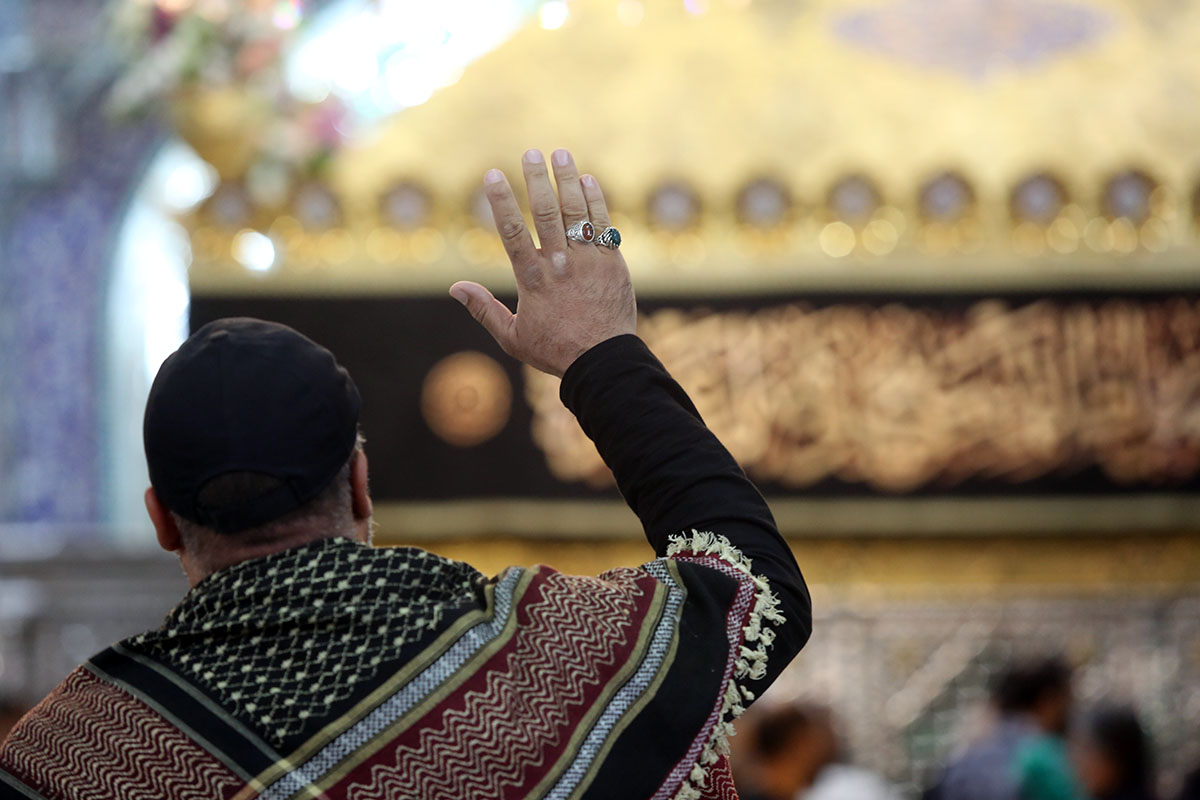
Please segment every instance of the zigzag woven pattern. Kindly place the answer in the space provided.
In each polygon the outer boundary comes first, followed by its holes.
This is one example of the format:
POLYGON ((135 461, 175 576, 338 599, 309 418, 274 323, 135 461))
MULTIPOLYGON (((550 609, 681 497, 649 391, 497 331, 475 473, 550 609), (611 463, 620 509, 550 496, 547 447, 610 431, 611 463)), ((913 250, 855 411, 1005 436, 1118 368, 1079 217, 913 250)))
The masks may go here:
POLYGON ((701 796, 702 800, 740 800, 732 775, 729 756, 722 756, 720 760, 710 767, 707 784, 702 791, 701 796))
POLYGON ((216 759, 146 705, 82 668, 76 670, 15 729, 0 751, 0 764, 44 796, 71 800, 164 800, 209 800, 232 797, 245 783, 216 759))
POLYGON ((637 579, 649 582, 648 576, 631 570, 608 580, 566 575, 546 569, 539 596, 522 609, 526 617, 506 657, 486 674, 485 679, 456 700, 429 714, 415 744, 397 746, 388 762, 372 766, 369 781, 349 787, 348 800, 407 797, 419 786, 423 800, 459 800, 472 797, 503 798, 525 794, 553 766, 554 755, 574 731, 599 685, 616 670, 617 652, 637 631, 636 607, 645 590, 637 579))

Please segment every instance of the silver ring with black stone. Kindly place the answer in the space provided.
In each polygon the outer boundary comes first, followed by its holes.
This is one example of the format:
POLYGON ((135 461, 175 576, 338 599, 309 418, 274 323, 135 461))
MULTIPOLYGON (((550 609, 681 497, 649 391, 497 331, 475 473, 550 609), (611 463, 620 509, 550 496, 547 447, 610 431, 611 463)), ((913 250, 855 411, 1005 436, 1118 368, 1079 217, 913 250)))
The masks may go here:
POLYGON ((621 234, 616 227, 607 227, 600 234, 595 237, 595 243, 614 250, 620 247, 622 240, 621 234))

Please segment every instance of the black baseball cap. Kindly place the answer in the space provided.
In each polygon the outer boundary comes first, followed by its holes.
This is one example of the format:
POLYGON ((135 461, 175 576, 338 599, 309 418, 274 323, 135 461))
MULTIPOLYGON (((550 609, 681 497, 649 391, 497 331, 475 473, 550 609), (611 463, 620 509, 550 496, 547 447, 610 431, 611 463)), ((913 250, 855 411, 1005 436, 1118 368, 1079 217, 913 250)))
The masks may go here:
POLYGON ((330 351, 286 325, 249 318, 227 318, 208 323, 193 333, 162 365, 150 389, 144 417, 144 442, 151 483, 161 501, 172 511, 194 522, 227 534, 262 525, 308 503, 332 482, 347 462, 356 444, 361 401, 357 386, 330 351), (199 493, 210 480, 230 472, 260 473, 281 480, 281 486, 233 507, 209 508, 198 502, 199 493))

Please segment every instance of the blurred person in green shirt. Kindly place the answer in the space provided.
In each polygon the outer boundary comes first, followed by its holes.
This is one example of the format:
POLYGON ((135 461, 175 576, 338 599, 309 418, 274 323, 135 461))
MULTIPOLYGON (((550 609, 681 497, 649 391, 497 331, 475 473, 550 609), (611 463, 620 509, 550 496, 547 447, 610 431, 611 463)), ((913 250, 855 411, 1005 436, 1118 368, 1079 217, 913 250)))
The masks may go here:
POLYGON ((951 760, 935 785, 925 792, 923 800, 1084 800, 1085 796, 1076 777, 1066 746, 1065 735, 1071 707, 1071 670, 1060 658, 1043 658, 1012 665, 993 686, 992 703, 996 718, 985 736, 968 746, 951 760))

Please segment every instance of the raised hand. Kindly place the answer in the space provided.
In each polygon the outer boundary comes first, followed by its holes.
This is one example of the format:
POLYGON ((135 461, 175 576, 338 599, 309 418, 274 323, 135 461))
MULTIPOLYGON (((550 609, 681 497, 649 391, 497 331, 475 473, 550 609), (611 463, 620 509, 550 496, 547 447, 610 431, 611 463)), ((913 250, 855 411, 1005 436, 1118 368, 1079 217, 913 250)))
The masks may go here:
POLYGON ((628 268, 618 250, 568 239, 566 232, 574 223, 591 219, 597 235, 611 224, 600 186, 592 176, 579 177, 571 154, 559 149, 552 154, 553 170, 558 189, 557 197, 542 154, 536 150, 526 151, 522 163, 533 218, 541 248, 536 248, 507 178, 498 170, 489 170, 483 181, 498 231, 517 278, 518 302, 515 315, 480 284, 463 281, 454 284, 449 291, 493 337, 506 353, 540 370, 561 377, 574 360, 595 345, 610 338, 636 331, 636 303, 628 268))

